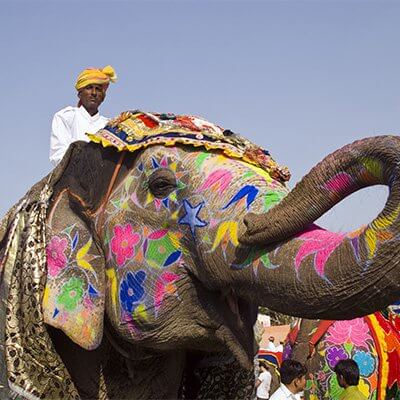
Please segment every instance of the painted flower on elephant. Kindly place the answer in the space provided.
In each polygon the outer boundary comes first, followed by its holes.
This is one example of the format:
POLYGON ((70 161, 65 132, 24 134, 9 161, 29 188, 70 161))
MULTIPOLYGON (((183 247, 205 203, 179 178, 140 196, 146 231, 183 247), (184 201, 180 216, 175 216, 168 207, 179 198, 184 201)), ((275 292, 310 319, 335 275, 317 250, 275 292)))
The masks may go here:
POLYGON ((163 301, 166 296, 171 295, 176 295, 177 293, 176 281, 179 279, 179 275, 168 271, 166 271, 160 275, 156 283, 155 288, 155 308, 157 312, 161 306, 163 301))
POLYGON ((363 318, 358 318, 353 320, 343 321, 337 321, 329 327, 327 334, 326 339, 325 339, 328 344, 341 345, 345 343, 351 343, 358 347, 363 347, 367 349, 369 348, 367 342, 368 340, 372 341, 372 338, 369 333, 369 328, 367 324, 363 318))
POLYGON ((143 284, 146 278, 146 271, 140 270, 135 273, 129 272, 126 275, 125 279, 121 282, 119 295, 121 304, 123 310, 131 314, 137 306, 139 302, 144 296, 145 292, 143 284))
POLYGON ((364 351, 358 351, 354 354, 353 359, 357 364, 360 370, 360 375, 363 376, 367 377, 371 375, 374 371, 375 369, 375 360, 373 356, 369 353, 364 351))
POLYGON ((58 304, 63 305, 66 310, 71 311, 75 310, 77 306, 81 301, 83 297, 84 293, 84 282, 81 278, 71 277, 61 288, 61 292, 57 299, 58 304))
POLYGON ((49 275, 53 277, 57 275, 61 269, 65 267, 67 263, 67 258, 65 254, 65 251, 67 247, 68 243, 67 238, 61 238, 58 236, 53 236, 48 244, 46 248, 47 263, 49 275))
POLYGON ((336 365, 338 361, 345 359, 348 359, 348 356, 346 352, 342 347, 338 346, 335 346, 327 348, 326 353, 326 358, 330 367, 333 369, 336 365))
POLYGON ((125 225, 116 225, 113 229, 114 235, 111 240, 111 249, 112 253, 116 256, 116 261, 119 266, 123 266, 127 259, 132 258, 135 254, 135 245, 137 245, 140 240, 140 234, 133 232, 131 223, 125 225))

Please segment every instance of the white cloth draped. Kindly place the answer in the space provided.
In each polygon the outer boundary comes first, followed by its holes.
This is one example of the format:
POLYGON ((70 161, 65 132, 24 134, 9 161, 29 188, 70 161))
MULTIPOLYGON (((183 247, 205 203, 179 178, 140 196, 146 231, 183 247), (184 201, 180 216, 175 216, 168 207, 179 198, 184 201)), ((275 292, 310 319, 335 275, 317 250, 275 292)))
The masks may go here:
POLYGON ((57 112, 53 117, 50 144, 50 151, 49 155, 50 161, 55 167, 60 162, 66 151, 71 143, 80 140, 89 141, 88 137, 84 134, 87 132, 94 133, 105 126, 109 119, 97 113, 92 117, 83 106, 77 107, 68 106, 57 112))

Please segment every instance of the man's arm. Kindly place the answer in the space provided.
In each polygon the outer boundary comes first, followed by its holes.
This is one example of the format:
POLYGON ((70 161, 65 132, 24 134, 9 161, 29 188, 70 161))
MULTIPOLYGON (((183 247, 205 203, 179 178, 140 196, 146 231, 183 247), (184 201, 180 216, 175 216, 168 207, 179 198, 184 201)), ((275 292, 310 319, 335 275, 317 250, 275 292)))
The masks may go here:
POLYGON ((50 150, 49 154, 50 162, 55 166, 60 162, 72 141, 71 136, 71 129, 62 111, 55 114, 53 118, 52 125, 50 143, 50 150))
POLYGON ((255 383, 255 387, 258 388, 262 382, 259 378, 257 378, 255 383))

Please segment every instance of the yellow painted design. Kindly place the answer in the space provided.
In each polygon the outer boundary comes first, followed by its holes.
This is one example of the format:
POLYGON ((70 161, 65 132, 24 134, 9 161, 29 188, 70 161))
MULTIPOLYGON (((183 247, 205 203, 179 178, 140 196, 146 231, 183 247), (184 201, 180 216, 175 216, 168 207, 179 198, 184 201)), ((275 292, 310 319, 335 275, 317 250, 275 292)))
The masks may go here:
POLYGON ((359 382, 358 388, 363 395, 367 398, 369 398, 370 394, 369 387, 362 378, 359 382))
POLYGON ((148 316, 146 308, 144 304, 140 304, 135 310, 133 314, 133 318, 136 320, 148 321, 148 316))
POLYGON ((86 269, 93 270, 93 268, 86 258, 85 257, 87 254, 92 244, 92 239, 89 239, 87 243, 77 252, 76 260, 78 265, 79 266, 86 269))
POLYGON ((47 306, 50 294, 50 290, 48 286, 46 285, 44 290, 42 303, 43 307, 47 306))
POLYGON ((273 180, 270 175, 267 171, 261 168, 249 163, 243 163, 247 166, 246 167, 252 170, 258 175, 262 176, 268 183, 272 182, 273 180))
POLYGON ((368 158, 367 158, 362 161, 362 164, 367 170, 371 175, 377 178, 381 178, 383 174, 382 165, 383 164, 379 161, 374 159, 368 158))
POLYGON ((172 245, 177 249, 179 249, 181 247, 179 237, 175 234, 171 232, 168 232, 168 236, 171 241, 172 245))
POLYGON ((146 205, 150 203, 154 200, 154 196, 151 194, 152 193, 148 191, 146 201, 145 205, 146 203, 146 205))
POLYGON ((173 171, 176 171, 177 166, 176 162, 172 162, 174 163, 169 164, 169 168, 173 171))
POLYGON ((377 338, 377 341, 375 341, 375 346, 377 347, 379 358, 379 375, 378 386, 380 387, 380 391, 381 397, 376 400, 383 400, 385 397, 386 387, 387 387, 389 371, 388 352, 385 334, 384 330, 381 327, 376 317, 373 314, 366 317, 368 318, 372 326, 373 326, 374 332, 377 338))
POLYGON ((176 202, 177 200, 176 192, 172 192, 169 196, 169 199, 172 201, 176 202))
POLYGON ((173 220, 177 220, 178 218, 179 213, 179 209, 177 210, 172 214, 171 214, 170 218, 173 220))
POLYGON ((214 251, 225 237, 228 243, 229 239, 233 243, 234 247, 239 245, 238 238, 238 223, 234 221, 230 222, 225 221, 220 224, 218 228, 214 242, 212 247, 212 251, 214 251))
POLYGON ((111 268, 106 270, 106 275, 110 282, 111 293, 111 297, 112 303, 114 306, 117 304, 117 281, 116 274, 114 269, 111 268))
POLYGON ((379 231, 383 231, 390 227, 397 219, 399 217, 400 209, 399 205, 393 212, 386 216, 380 216, 375 219, 368 227, 365 232, 365 238, 369 252, 367 257, 372 258, 375 253, 378 240, 385 241, 381 239, 389 238, 389 231, 387 231, 383 234, 380 234, 379 231))

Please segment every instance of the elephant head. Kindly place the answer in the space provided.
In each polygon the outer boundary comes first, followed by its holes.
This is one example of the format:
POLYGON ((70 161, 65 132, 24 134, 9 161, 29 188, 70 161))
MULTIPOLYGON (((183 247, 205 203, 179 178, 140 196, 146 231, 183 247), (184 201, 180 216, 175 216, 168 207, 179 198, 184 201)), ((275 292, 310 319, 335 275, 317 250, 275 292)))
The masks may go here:
MULTIPOLYGON (((348 318, 374 310, 399 297, 397 270, 397 240, 399 220, 398 137, 382 137, 367 139, 345 147, 324 160, 290 193, 282 181, 272 177, 279 168, 265 170, 243 158, 229 156, 229 151, 208 145, 193 148, 190 138, 177 143, 165 129, 163 146, 153 141, 134 153, 127 153, 118 174, 114 168, 120 156, 114 148, 103 149, 94 143, 81 147, 57 184, 48 221, 48 278, 43 303, 45 322, 62 330, 77 343, 89 349, 98 345, 102 335, 104 314, 115 332, 129 342, 157 349, 185 348, 218 350, 222 344, 229 347, 240 359, 253 353, 251 326, 255 319, 249 304, 265 305, 283 313, 313 317, 348 318), (362 187, 380 183, 389 184, 390 196, 383 212, 368 226, 350 234, 336 234, 311 225, 312 221, 348 194, 362 187), (113 173, 119 177, 110 187, 113 173)), ((119 147, 116 139, 130 141, 127 121, 119 130, 112 127, 99 132, 94 140, 119 147)), ((125 118, 130 124, 137 116, 125 118)), ((123 150, 131 150, 129 143, 123 150)))

